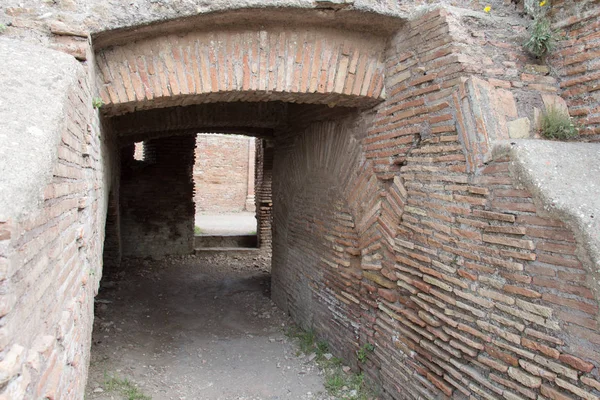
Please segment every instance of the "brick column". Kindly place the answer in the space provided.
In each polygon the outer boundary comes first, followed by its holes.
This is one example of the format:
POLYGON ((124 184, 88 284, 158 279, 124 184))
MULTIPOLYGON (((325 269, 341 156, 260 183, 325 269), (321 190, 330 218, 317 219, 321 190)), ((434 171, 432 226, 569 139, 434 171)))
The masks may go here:
POLYGON ((272 244, 272 176, 274 148, 272 143, 268 143, 264 140, 256 140, 256 147, 257 151, 256 158, 256 183, 257 187, 256 194, 256 208, 258 243, 260 248, 271 248, 272 244))
POLYGON ((248 173, 247 176, 247 194, 245 206, 245 211, 256 212, 255 197, 255 174, 256 140, 255 138, 248 138, 248 165, 247 169, 248 173))

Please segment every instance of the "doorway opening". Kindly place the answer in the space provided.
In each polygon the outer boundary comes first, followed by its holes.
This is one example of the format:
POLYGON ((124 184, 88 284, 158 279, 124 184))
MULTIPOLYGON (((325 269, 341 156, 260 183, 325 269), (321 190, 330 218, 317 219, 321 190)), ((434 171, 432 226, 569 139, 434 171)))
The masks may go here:
POLYGON ((194 217, 195 249, 200 250, 214 248, 256 248, 258 244, 255 188, 256 172, 257 143, 260 139, 248 136, 234 134, 203 133, 196 135, 195 159, 193 170, 195 216, 194 217))

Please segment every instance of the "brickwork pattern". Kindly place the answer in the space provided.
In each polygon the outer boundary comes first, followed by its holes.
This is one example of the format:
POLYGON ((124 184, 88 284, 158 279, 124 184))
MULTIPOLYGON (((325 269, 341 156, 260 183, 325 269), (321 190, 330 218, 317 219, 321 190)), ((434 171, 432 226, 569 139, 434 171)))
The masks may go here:
POLYGON ((272 142, 265 140, 255 140, 256 148, 255 153, 256 157, 255 180, 255 209, 257 221, 257 231, 258 247, 268 250, 272 248, 273 224, 273 204, 272 191, 273 169, 273 147, 272 142))
MULTIPOLYGON (((469 85, 480 97, 483 90, 512 89, 505 97, 512 99, 558 92, 558 80, 520 85, 517 74, 512 82, 501 83, 492 72, 476 68, 472 58, 463 57, 455 43, 464 40, 453 16, 438 10, 420 17, 406 28, 414 34, 410 40, 401 31, 392 42, 386 67, 390 73, 385 84, 389 99, 375 109, 375 114, 361 113, 368 134, 362 138, 361 126, 347 116, 330 123, 316 123, 286 136, 276 145, 282 156, 276 167, 274 260, 273 269, 273 298, 303 323, 329 338, 332 329, 346 339, 337 341, 339 354, 350 354, 367 341, 376 347, 362 368, 369 377, 381 385, 383 398, 419 398, 598 399, 598 355, 594 348, 598 342, 598 300, 590 287, 590 276, 572 232, 562 222, 548 218, 529 192, 511 178, 509 158, 492 158, 488 147, 493 139, 509 138, 506 131, 491 132, 485 109, 479 117, 472 109, 485 98, 468 95, 469 85), (345 205, 348 226, 353 228, 357 243, 340 244, 330 232, 343 223, 334 219, 336 199, 345 205), (486 132, 482 159, 473 159, 468 136, 475 128, 486 132), (321 327, 319 314, 325 307, 333 322, 321 327), (324 200, 318 211, 309 208, 315 198, 324 200), (360 255, 359 270, 348 256, 352 253, 360 255), (332 195, 330 188, 338 186, 346 189, 332 195), (296 208, 307 217, 303 220, 294 216, 296 208), (338 250, 345 256, 330 257, 338 250), (474 126, 469 126, 466 118, 473 118, 474 126), (351 146, 359 140, 360 151, 351 146)), ((505 113, 513 105, 509 102, 503 111, 509 122, 520 115, 505 113)), ((522 58, 507 66, 526 68, 522 58)))
POLYGON ((227 30, 208 33, 199 32, 176 36, 161 37, 103 49, 97 56, 99 90, 105 104, 104 113, 118 113, 140 109, 220 101, 253 101, 276 100, 312 103, 357 104, 374 104, 382 97, 383 81, 383 58, 384 44, 383 39, 369 35, 320 29, 271 28, 259 31, 248 30, 244 31, 227 30))
POLYGON ((65 96, 65 123, 58 144, 58 157, 53 169, 53 179, 44 189, 44 200, 37 210, 27 216, 24 221, 0 221, 0 263, 3 273, 0 341, 2 349, 2 358, 0 362, 1 390, 0 398, 11 399, 36 398, 77 398, 85 388, 90 348, 93 313, 93 298, 96 293, 102 269, 102 248, 106 208, 105 179, 110 164, 107 146, 99 137, 99 122, 91 104, 92 97, 86 72, 80 68, 77 83, 65 96))
POLYGON ((194 177, 195 192, 194 197, 196 213, 201 212, 239 212, 245 210, 248 192, 249 149, 251 145, 253 152, 255 147, 254 138, 235 136, 200 134, 196 138, 194 177))
MULTIPOLYGON (((192 172, 195 134, 203 119, 234 128, 260 127, 269 140, 257 141, 256 200, 260 247, 273 247, 273 299, 301 323, 332 343, 332 351, 346 358, 381 388, 382 399, 600 399, 598 296, 586 255, 567 225, 546 216, 543 205, 511 175, 511 159, 491 154, 493 140, 535 136, 536 114, 563 94, 573 114, 587 127, 585 139, 597 139, 597 12, 593 1, 581 1, 556 24, 567 31, 558 51, 558 77, 525 55, 517 38, 527 24, 512 18, 509 22, 473 12, 435 10, 416 17, 390 38, 334 30, 269 27, 262 30, 221 30, 152 38, 98 51, 98 85, 109 116, 156 106, 164 110, 133 113, 107 121, 105 136, 120 138, 120 183, 113 182, 106 232, 117 239, 105 242, 117 260, 122 254, 142 256, 192 252, 193 229, 192 172), (259 100, 317 103, 306 107, 268 103, 253 108, 268 117, 262 125, 244 124, 250 116, 231 102, 259 100), (352 362, 355 352, 368 342, 375 348, 364 363, 352 362), (147 140, 144 162, 133 161, 133 141, 147 140), (219 100, 209 108, 163 108, 219 100), (358 110, 339 106, 375 106, 358 110), (235 110, 230 114, 210 111, 235 110)), ((91 105, 90 84, 82 77, 70 96, 53 182, 46 189, 43 207, 25 223, 0 223, 0 264, 8 275, 3 281, 0 376, 4 398, 78 398, 83 391, 89 354, 93 295, 98 283, 103 228, 111 160, 97 134, 99 127, 91 105)))
POLYGON ((582 139, 593 141, 600 141, 600 64, 598 60, 600 56, 600 9, 597 4, 591 1, 583 1, 575 5, 561 0, 554 2, 552 14, 555 22, 554 27, 563 31, 565 35, 559 43, 558 48, 551 60, 552 64, 557 66, 557 70, 560 80, 561 96, 567 101, 570 113, 582 127, 581 131, 582 139))

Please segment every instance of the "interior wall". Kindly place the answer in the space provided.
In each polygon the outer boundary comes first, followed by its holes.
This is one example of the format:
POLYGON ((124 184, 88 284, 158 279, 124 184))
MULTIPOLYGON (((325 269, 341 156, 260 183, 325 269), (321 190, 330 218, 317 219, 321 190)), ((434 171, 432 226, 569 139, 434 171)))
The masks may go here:
POLYGON ((250 194, 254 199, 254 173, 250 173, 253 169, 255 145, 254 138, 235 135, 209 134, 197 134, 196 141, 194 175, 195 194, 194 199, 197 213, 206 212, 239 212, 247 210, 247 201, 250 194))
POLYGON ((269 140, 256 140, 255 161, 255 209, 257 221, 257 233, 258 247, 267 250, 272 248, 273 226, 273 206, 272 187, 273 173, 274 151, 273 142, 269 140))
POLYGON ((120 211, 122 247, 123 256, 162 256, 168 254, 189 254, 193 251, 194 219, 195 214, 193 196, 194 192, 192 171, 194 162, 195 135, 181 135, 151 140, 144 142, 144 161, 138 161, 133 159, 134 145, 123 147, 121 156, 120 211))

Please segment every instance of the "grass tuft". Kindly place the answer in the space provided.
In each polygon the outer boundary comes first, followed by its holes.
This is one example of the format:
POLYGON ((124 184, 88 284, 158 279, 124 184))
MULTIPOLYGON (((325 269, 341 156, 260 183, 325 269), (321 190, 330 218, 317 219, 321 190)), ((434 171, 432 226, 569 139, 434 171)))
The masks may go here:
POLYGON ((123 396, 127 400, 151 400, 151 397, 146 395, 132 382, 125 378, 122 379, 115 376, 110 376, 105 373, 104 386, 105 391, 118 393, 123 396))
POLYGON ((540 133, 544 138, 551 139, 566 140, 575 138, 579 136, 579 130, 578 126, 574 124, 572 120, 567 113, 555 107, 549 107, 546 112, 541 115, 541 128, 540 133))
POLYGON ((195 235, 198 235, 203 233, 202 229, 198 226, 196 226, 195 225, 194 230, 195 235))
POLYGON ((542 16, 538 16, 534 21, 530 29, 530 38, 524 43, 524 47, 533 55, 538 58, 541 58, 551 53, 554 49, 557 38, 557 32, 552 29, 550 20, 542 16))
MULTIPOLYGON (((357 374, 350 372, 346 373, 343 369, 344 362, 340 359, 332 356, 329 352, 329 344, 325 341, 321 340, 317 341, 314 330, 304 331, 296 327, 292 327, 286 333, 287 336, 296 340, 300 349, 297 354, 298 356, 302 354, 308 355, 314 354, 317 363, 323 372, 325 377, 324 385, 330 395, 346 400, 369 400, 375 398, 372 392, 368 387, 365 381, 363 373, 357 374)), ((372 345, 367 344, 360 349, 364 352, 366 359, 366 353, 375 349, 372 345)))

